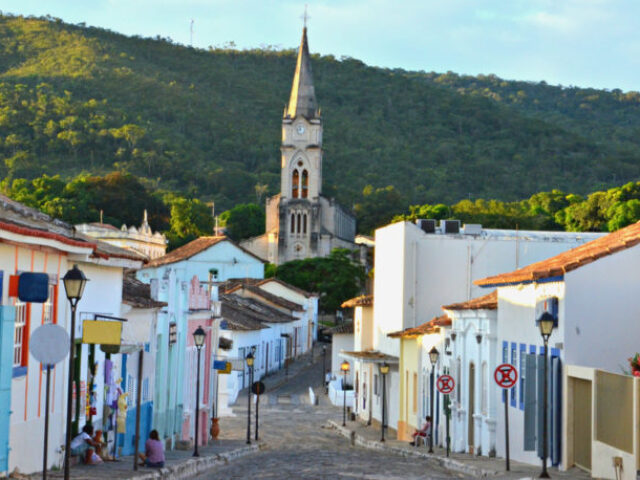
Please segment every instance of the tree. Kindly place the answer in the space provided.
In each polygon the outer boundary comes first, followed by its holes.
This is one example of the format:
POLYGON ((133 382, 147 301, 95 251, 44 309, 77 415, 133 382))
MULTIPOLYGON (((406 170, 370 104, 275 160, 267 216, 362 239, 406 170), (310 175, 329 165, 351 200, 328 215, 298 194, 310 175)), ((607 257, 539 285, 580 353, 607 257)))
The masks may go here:
POLYGON ((338 310, 344 301, 361 293, 365 280, 365 269, 357 260, 357 252, 346 249, 334 249, 328 257, 321 257, 290 261, 276 267, 275 277, 305 290, 320 293, 319 308, 322 312, 333 313, 338 310))
POLYGON ((264 209, 257 205, 251 203, 249 204, 240 204, 224 212, 220 216, 220 220, 221 226, 226 227, 226 234, 231 238, 236 241, 256 236, 265 232, 265 213, 264 209))

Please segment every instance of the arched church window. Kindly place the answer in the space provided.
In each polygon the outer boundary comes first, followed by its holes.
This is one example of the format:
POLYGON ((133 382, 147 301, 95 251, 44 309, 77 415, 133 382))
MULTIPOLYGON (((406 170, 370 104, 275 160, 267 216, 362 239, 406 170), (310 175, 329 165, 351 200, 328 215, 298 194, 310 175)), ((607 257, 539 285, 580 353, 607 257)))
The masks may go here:
POLYGON ((297 215, 297 233, 300 233, 301 231, 301 215, 299 212, 297 215))
POLYGON ((295 214, 292 213, 291 216, 291 233, 295 233, 295 214))
POLYGON ((307 198, 308 194, 308 172, 305 168, 302 173, 302 198, 307 198))
POLYGON ((299 196, 299 172, 296 168, 293 172, 292 177, 292 197, 294 198, 298 198, 299 196))
POLYGON ((304 214, 303 217, 303 233, 306 234, 307 232, 307 214, 304 214))

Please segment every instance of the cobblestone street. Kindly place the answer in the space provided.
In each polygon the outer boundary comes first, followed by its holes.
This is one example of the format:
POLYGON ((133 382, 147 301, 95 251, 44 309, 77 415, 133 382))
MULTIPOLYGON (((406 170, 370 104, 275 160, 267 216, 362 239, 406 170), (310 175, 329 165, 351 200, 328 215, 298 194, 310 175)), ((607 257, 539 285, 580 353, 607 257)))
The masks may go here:
MULTIPOLYGON (((321 361, 316 362, 283 385, 263 397, 260 406, 260 451, 237 459, 224 466, 215 468, 197 478, 235 479, 246 478, 281 479, 419 479, 470 478, 457 473, 449 472, 434 462, 425 459, 404 457, 390 453, 351 446, 349 440, 326 427, 327 421, 335 418, 339 410, 325 404, 326 398, 321 398, 320 406, 310 406, 308 398, 309 385, 320 386, 322 371, 321 361)), ((221 419, 222 439, 246 439, 246 395, 234 409, 237 417, 221 419)), ((254 433, 252 421, 252 443, 254 433)))

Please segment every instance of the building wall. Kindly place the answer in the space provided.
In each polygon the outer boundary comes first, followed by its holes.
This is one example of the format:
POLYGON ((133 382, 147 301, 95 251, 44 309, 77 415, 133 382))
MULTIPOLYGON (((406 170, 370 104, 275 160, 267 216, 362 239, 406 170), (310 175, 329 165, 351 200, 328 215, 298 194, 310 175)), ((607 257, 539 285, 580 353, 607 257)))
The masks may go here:
POLYGON ((638 351, 637 340, 640 336, 640 324, 633 319, 640 318, 640 298, 637 294, 638 271, 640 271, 640 246, 635 246, 598 260, 566 274, 565 279, 566 288, 564 305, 566 324, 561 336, 552 335, 551 340, 563 342, 567 363, 606 370, 619 374, 623 366, 627 366, 627 359, 638 351))
MULTIPOLYGON (((537 355, 541 355, 543 348, 543 341, 535 321, 537 301, 553 296, 559 297, 559 325, 550 338, 549 345, 552 354, 557 354, 564 364, 566 360, 563 340, 566 326, 565 303, 565 282, 548 282, 550 283, 533 284, 499 288, 496 365, 503 363, 503 344, 507 343, 508 363, 514 364, 521 379, 523 371, 519 352, 516 356, 516 362, 512 361, 511 347, 515 345, 518 353, 523 346, 527 353, 533 352, 537 355)), ((515 403, 509 395, 510 455, 513 460, 537 465, 540 461, 535 450, 525 450, 524 441, 524 406, 519 405, 520 391, 523 385, 519 381, 514 389, 515 403)), ((504 412, 497 415, 497 455, 505 457, 504 424, 504 412)), ((504 407, 502 392, 498 391, 496 402, 498 411, 502 411, 504 407)))
POLYGON ((420 352, 420 339, 416 338, 404 338, 400 340, 401 345, 401 349, 399 371, 400 375, 399 404, 399 411, 397 423, 397 435, 399 440, 408 441, 412 439, 411 435, 418 426, 418 410, 421 402, 420 387, 418 383, 420 375, 420 371, 418 363, 420 352))
MULTIPOLYGON (((345 358, 341 356, 341 352, 346 351, 353 351, 353 334, 333 334, 332 345, 331 372, 334 377, 338 379, 343 378, 343 375, 340 367, 345 358)), ((351 359, 347 359, 350 364, 350 370, 347 376, 347 382, 349 385, 353 385, 354 379, 354 363, 351 359)))

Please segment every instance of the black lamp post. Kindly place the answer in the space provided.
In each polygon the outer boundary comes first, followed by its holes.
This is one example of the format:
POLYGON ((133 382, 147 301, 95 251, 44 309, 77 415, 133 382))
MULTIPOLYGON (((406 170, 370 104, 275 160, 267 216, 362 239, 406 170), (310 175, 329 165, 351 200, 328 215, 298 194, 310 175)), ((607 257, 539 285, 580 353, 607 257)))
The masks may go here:
POLYGON ((545 352, 544 357, 544 389, 543 412, 543 446, 542 471, 539 478, 551 478, 547 471, 548 443, 548 427, 547 423, 548 405, 548 340, 555 326, 555 317, 548 312, 544 312, 537 321, 543 339, 545 352))
POLYGON ((390 368, 388 364, 385 362, 379 365, 379 371, 382 377, 382 407, 381 438, 381 442, 385 442, 384 433, 385 435, 386 415, 386 376, 388 373, 390 368))
POLYGON ((68 271, 63 278, 64 285, 66 294, 71 306, 70 339, 70 352, 68 378, 65 445, 64 458, 64 479, 69 480, 70 458, 72 403, 73 388, 74 366, 75 334, 75 322, 76 306, 82 296, 87 280, 83 272, 75 264, 72 269, 68 271))
POLYGON ((429 437, 429 453, 433 453, 433 447, 434 425, 434 395, 435 373, 435 366, 438 360, 439 354, 438 350, 434 346, 429 352, 430 361, 432 365, 431 378, 431 383, 430 390, 431 392, 430 399, 431 429, 429 437))
POLYGON ((195 432, 194 451, 193 456, 198 458, 199 454, 198 450, 199 432, 199 411, 200 389, 200 354, 205 340, 206 332, 200 325, 193 333, 194 341, 197 351, 197 368, 196 391, 195 420, 195 432))
POLYGON ((253 349, 246 357, 246 363, 249 368, 249 376, 248 401, 248 406, 247 429, 247 438, 246 443, 251 445, 251 432, 250 428, 251 424, 251 388, 253 381, 253 368, 254 360, 253 349))
POLYGON ((322 378, 322 385, 325 385, 326 367, 326 345, 323 345, 322 349, 323 353, 323 359, 322 378))
POLYGON ((341 370, 344 376, 342 385, 343 393, 343 426, 346 426, 346 380, 348 372, 349 372, 350 366, 349 362, 345 360, 341 364, 341 370))

